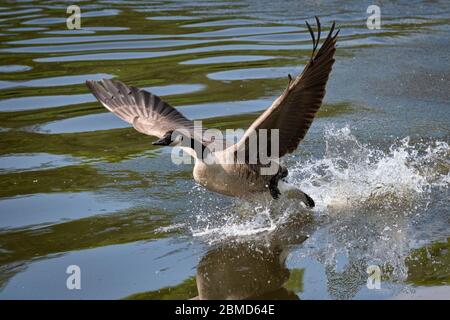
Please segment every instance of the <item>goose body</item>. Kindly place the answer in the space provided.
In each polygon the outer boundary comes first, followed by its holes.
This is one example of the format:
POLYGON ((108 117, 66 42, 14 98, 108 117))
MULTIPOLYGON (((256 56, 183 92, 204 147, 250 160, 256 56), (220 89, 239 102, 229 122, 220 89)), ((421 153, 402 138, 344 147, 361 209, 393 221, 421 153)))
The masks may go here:
POLYGON ((264 192, 268 190, 268 185, 273 176, 260 175, 255 172, 248 170, 245 165, 223 164, 207 164, 202 161, 197 160, 194 166, 193 173, 194 180, 199 184, 209 190, 230 196, 245 198, 260 192, 264 192))
POLYGON ((276 99, 268 109, 259 116, 236 144, 220 149, 211 148, 213 141, 204 138, 196 132, 193 121, 186 118, 177 110, 150 92, 126 85, 116 80, 87 81, 87 86, 102 105, 122 119, 131 124, 139 132, 160 138, 153 145, 169 146, 180 145, 182 149, 195 159, 193 175, 196 182, 211 191, 234 197, 246 198, 263 193, 269 194, 276 200, 282 192, 300 200, 310 207, 314 207, 314 201, 300 190, 286 183, 287 169, 279 164, 279 158, 294 151, 307 132, 317 111, 320 107, 325 93, 325 87, 334 62, 335 49, 338 32, 333 34, 335 24, 333 23, 327 37, 320 48, 318 48, 321 32, 320 21, 316 18, 318 29, 317 41, 310 25, 306 23, 313 40, 313 49, 311 57, 301 74, 294 79, 288 74, 289 84, 280 97, 276 99), (278 147, 278 154, 274 156, 270 155, 269 162, 262 162, 261 154, 266 154, 272 144, 278 147), (268 134, 266 140, 262 140, 260 133, 271 133, 275 131, 279 135, 277 140, 268 134), (256 153, 252 145, 257 140, 256 153))

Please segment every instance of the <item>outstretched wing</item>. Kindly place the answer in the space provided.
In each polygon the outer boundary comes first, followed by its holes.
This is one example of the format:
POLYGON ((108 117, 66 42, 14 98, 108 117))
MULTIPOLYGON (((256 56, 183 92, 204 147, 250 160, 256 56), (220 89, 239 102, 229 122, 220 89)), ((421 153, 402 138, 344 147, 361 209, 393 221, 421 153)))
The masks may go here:
POLYGON ((161 138, 167 132, 172 130, 181 129, 193 130, 193 122, 185 117, 177 110, 162 100, 156 95, 141 89, 126 85, 120 81, 104 79, 100 81, 87 81, 86 84, 97 99, 103 106, 123 120, 131 124, 139 132, 161 138))
POLYGON ((269 108, 256 119, 246 132, 242 138, 235 146, 233 151, 236 153, 241 150, 248 153, 250 141, 253 134, 258 139, 258 132, 262 129, 267 129, 267 144, 264 145, 259 142, 258 149, 260 152, 262 147, 270 150, 271 138, 271 130, 275 129, 279 129, 279 157, 294 151, 300 142, 305 136, 316 114, 322 103, 325 93, 326 84, 334 62, 334 56, 336 49, 336 41, 339 30, 334 34, 335 23, 333 23, 328 35, 323 44, 317 52, 317 48, 320 40, 320 33, 321 31, 319 19, 316 17, 318 28, 318 37, 316 42, 315 35, 307 21, 306 23, 311 34, 313 42, 313 50, 311 58, 300 75, 293 79, 289 76, 289 82, 288 86, 279 98, 277 98, 269 108))

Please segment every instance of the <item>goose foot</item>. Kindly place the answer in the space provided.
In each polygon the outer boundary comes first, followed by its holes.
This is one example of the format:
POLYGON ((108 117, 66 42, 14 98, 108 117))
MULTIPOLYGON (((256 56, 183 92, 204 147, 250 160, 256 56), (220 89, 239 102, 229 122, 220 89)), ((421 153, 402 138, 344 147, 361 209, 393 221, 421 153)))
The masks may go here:
POLYGON ((306 200, 304 203, 308 206, 306 207, 313 208, 315 207, 315 203, 313 199, 308 195, 305 193, 303 193, 305 197, 305 201, 306 200))
POLYGON ((288 199, 297 199, 303 202, 308 208, 312 208, 315 207, 315 203, 313 199, 307 194, 302 191, 296 187, 288 183, 282 179, 282 181, 281 179, 277 185, 277 186, 281 191, 288 199))
POLYGON ((281 194, 281 193, 277 185, 277 183, 272 183, 272 181, 269 185, 269 190, 271 195, 273 199, 278 199, 281 194))
POLYGON ((270 193, 273 198, 274 199, 278 199, 281 194, 281 193, 278 187, 278 182, 288 176, 288 170, 284 167, 280 167, 278 173, 272 177, 270 181, 268 186, 270 193))

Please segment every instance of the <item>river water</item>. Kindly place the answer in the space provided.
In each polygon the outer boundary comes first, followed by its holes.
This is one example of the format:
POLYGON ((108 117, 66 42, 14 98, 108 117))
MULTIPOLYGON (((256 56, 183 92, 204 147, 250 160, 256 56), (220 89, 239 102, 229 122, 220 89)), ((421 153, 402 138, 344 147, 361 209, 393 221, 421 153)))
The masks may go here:
POLYGON ((450 298, 450 220, 449 209, 450 129, 449 59, 450 3, 446 1, 381 1, 381 29, 369 30, 366 25, 370 1, 104 1, 81 1, 81 30, 67 30, 66 11, 69 1, 2 1, 0 12, 0 299, 160 299, 221 298, 343 299, 450 298), (312 196, 317 205, 313 210, 285 201, 251 204, 208 192, 194 183, 191 166, 172 164, 171 149, 152 146, 153 138, 138 133, 98 104, 83 83, 87 79, 115 78, 158 94, 189 117, 202 120, 208 128, 245 128, 285 89, 288 75, 300 72, 311 54, 311 39, 303 21, 313 22, 314 14, 319 16, 325 31, 335 19, 341 30, 335 62, 322 108, 299 149, 283 160, 290 169, 290 181, 312 196), (67 289, 68 267, 76 264, 81 270, 81 289, 67 289), (381 276, 380 289, 367 287, 368 268, 381 276))

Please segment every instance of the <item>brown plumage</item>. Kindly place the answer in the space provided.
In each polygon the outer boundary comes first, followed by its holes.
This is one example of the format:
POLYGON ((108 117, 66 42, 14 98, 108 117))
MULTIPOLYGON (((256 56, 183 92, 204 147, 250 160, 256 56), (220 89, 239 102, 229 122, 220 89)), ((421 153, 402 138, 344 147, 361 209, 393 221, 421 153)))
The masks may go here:
MULTIPOLYGON (((271 150, 270 132, 275 129, 279 130, 279 144, 278 157, 272 157, 272 162, 277 163, 278 158, 294 151, 305 136, 324 98, 326 84, 333 65, 338 31, 334 33, 335 23, 333 23, 327 37, 318 50, 321 33, 321 24, 316 16, 318 31, 317 41, 311 26, 306 22, 313 41, 313 50, 309 61, 302 72, 294 79, 288 74, 288 86, 272 105, 255 120, 238 143, 223 151, 207 152, 207 156, 219 159, 218 163, 209 164, 205 162, 203 150, 208 151, 208 143, 191 136, 191 146, 198 141, 202 144, 201 154, 190 146, 184 149, 195 158, 194 177, 196 181, 210 190, 233 196, 244 197, 269 190, 273 198, 277 198, 280 193, 278 187, 286 189, 286 184, 280 184, 287 174, 287 169, 280 166, 277 172, 269 176, 260 174, 260 170, 268 166, 259 162, 258 154, 267 154, 267 150, 271 150), (250 154, 249 144, 253 137, 258 138, 260 130, 267 130, 267 144, 258 142, 257 163, 248 162, 254 155, 250 154), (245 156, 244 161, 231 164, 219 161, 228 158, 243 160, 237 156, 241 150, 245 156)), ((172 145, 176 142, 171 135, 174 130, 184 129, 193 132, 193 122, 184 117, 180 112, 153 94, 137 88, 128 86, 119 81, 103 80, 101 81, 87 81, 87 85, 98 100, 109 110, 132 125, 140 132, 160 138, 156 143, 160 145, 172 145)), ((313 200, 301 191, 290 186, 285 191, 303 201, 309 206, 314 206, 313 200)))
MULTIPOLYGON (((293 81, 289 76, 289 82, 287 87, 279 98, 263 113, 256 119, 246 132, 243 138, 236 146, 236 153, 241 147, 249 151, 248 144, 250 135, 255 134, 261 129, 266 129, 269 131, 268 138, 270 138, 270 129, 279 129, 279 158, 288 153, 295 151, 299 143, 305 136, 314 118, 322 103, 325 93, 325 87, 334 62, 334 54, 336 50, 336 41, 339 30, 333 35, 335 23, 333 23, 326 39, 319 51, 316 51, 320 39, 321 27, 319 21, 316 16, 318 27, 318 40, 316 41, 312 30, 307 22, 307 25, 313 39, 313 50, 311 58, 301 74, 293 81)), ((270 140, 266 147, 270 149, 270 140)))
POLYGON ((155 136, 161 138, 166 132, 177 129, 184 128, 189 130, 193 129, 193 121, 187 119, 177 110, 164 101, 158 96, 144 90, 139 89, 135 87, 128 86, 121 82, 116 80, 104 79, 100 81, 87 81, 86 84, 97 99, 106 108, 128 123, 132 124, 135 129, 144 134, 155 136))

